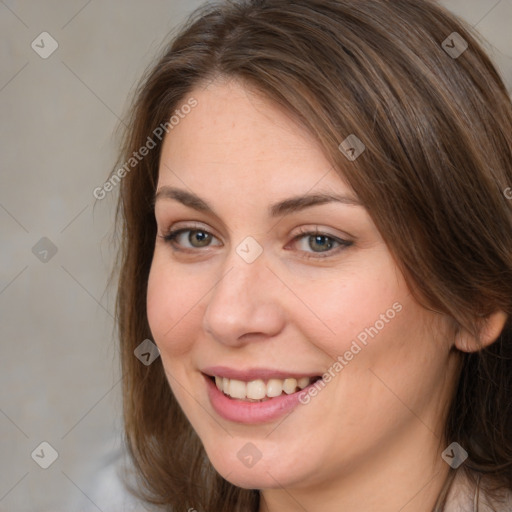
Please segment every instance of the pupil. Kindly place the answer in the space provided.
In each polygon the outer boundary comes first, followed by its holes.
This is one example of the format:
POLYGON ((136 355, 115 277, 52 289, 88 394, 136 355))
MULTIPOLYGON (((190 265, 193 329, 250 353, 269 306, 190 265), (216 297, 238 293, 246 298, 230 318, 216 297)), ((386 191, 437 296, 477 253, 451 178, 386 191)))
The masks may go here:
MULTIPOLYGON (((204 232, 199 231, 195 232, 194 232, 189 236, 194 236, 196 237, 196 241, 198 241, 200 246, 207 245, 208 241, 208 236, 209 235, 204 232)), ((194 245, 194 244, 191 240, 192 245, 194 245)))
MULTIPOLYGON (((325 242, 329 240, 327 236, 319 235, 318 236, 314 236, 314 244, 318 243, 318 247, 321 249, 328 249, 333 245, 329 242, 327 247, 326 248, 325 242), (324 242, 324 244, 321 243, 324 242)), ((314 250, 315 248, 310 243, 310 247, 314 250)))

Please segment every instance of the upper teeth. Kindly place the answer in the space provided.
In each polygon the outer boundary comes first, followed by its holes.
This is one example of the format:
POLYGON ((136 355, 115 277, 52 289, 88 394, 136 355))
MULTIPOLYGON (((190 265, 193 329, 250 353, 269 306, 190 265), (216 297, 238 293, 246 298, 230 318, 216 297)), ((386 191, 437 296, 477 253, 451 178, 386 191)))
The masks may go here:
POLYGON ((309 385, 314 380, 309 377, 305 377, 297 379, 293 378, 281 379, 270 379, 267 383, 260 379, 248 382, 216 376, 215 381, 218 389, 233 398, 258 400, 280 396, 284 390, 287 395, 296 392, 297 388, 302 389, 309 385))

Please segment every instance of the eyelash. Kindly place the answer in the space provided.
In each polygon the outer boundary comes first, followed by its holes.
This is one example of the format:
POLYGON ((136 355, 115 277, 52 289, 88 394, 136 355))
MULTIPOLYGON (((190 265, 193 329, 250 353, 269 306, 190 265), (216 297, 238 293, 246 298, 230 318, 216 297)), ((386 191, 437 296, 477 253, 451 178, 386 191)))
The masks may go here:
MULTIPOLYGON (((335 237, 317 230, 313 231, 301 227, 300 233, 293 238, 292 242, 296 242, 298 239, 316 236, 322 236, 340 245, 337 248, 317 253, 313 252, 303 251, 307 255, 303 256, 306 259, 321 259, 334 256, 343 250, 353 245, 353 242, 335 237), (313 256, 312 254, 317 254, 313 256)), ((165 235, 159 235, 164 241, 170 244, 175 251, 194 251, 202 248, 188 249, 184 250, 176 247, 175 244, 176 238, 181 234, 187 232, 201 232, 209 235, 214 236, 205 229, 199 228, 186 227, 168 231, 165 235)))

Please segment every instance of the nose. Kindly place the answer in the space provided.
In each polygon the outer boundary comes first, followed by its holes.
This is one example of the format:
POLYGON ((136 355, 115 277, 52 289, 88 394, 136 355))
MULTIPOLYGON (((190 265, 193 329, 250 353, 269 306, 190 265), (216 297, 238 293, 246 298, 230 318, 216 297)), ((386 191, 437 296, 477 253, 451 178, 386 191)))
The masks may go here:
POLYGON ((242 346, 250 342, 267 339, 278 334, 283 329, 285 318, 284 311, 276 294, 281 288, 279 281, 267 266, 264 253, 251 263, 244 261, 234 250, 232 255, 223 267, 224 272, 213 289, 203 317, 203 329, 219 343, 232 346, 242 346))

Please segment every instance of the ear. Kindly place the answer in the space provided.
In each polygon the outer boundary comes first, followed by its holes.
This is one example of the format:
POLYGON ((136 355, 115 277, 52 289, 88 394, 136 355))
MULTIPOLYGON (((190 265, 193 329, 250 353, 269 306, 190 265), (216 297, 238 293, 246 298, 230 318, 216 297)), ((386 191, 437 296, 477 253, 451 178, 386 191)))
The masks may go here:
POLYGON ((464 352, 476 352, 492 344, 500 335, 508 319, 508 315, 504 312, 500 310, 491 314, 483 319, 483 323, 480 332, 480 340, 464 328, 461 327, 455 337, 455 344, 456 348, 464 352))

